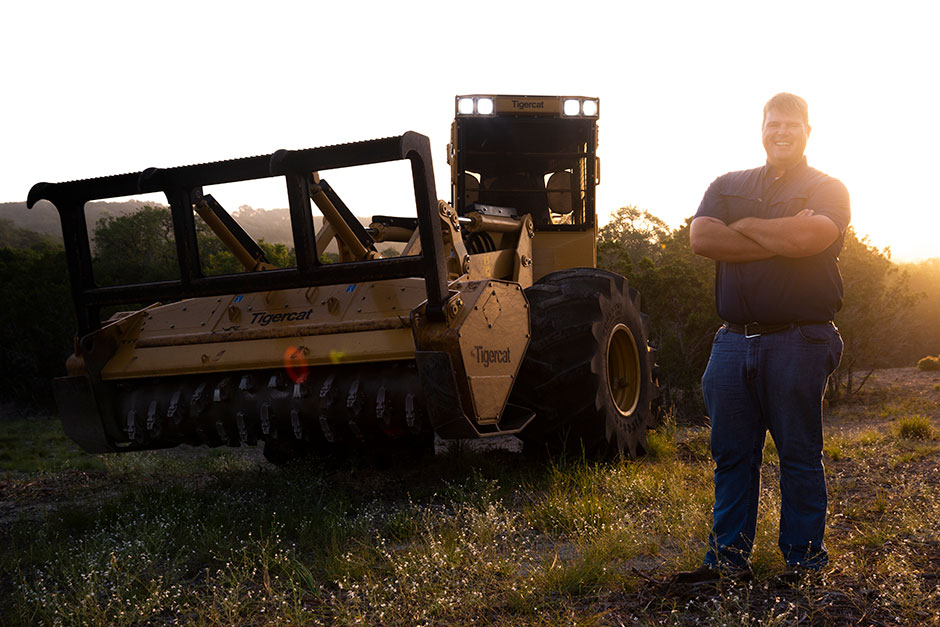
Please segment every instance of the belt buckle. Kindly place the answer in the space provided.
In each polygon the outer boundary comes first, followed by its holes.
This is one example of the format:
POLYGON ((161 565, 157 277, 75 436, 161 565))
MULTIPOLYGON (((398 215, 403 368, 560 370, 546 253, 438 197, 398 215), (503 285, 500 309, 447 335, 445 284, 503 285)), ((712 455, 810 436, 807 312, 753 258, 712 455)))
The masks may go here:
POLYGON ((749 326, 758 327, 760 323, 753 322, 755 323, 748 323, 744 324, 744 334, 746 339, 750 339, 761 336, 760 332, 751 333, 747 330, 749 326))

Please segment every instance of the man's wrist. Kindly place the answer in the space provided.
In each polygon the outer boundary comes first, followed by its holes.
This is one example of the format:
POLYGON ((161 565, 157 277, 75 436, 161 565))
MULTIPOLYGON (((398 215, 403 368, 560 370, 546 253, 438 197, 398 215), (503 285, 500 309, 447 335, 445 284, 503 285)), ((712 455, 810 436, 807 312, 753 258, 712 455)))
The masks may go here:
POLYGON ((748 228, 752 222, 758 218, 749 217, 745 217, 738 220, 729 224, 728 227, 733 230, 739 233, 746 235, 748 228))

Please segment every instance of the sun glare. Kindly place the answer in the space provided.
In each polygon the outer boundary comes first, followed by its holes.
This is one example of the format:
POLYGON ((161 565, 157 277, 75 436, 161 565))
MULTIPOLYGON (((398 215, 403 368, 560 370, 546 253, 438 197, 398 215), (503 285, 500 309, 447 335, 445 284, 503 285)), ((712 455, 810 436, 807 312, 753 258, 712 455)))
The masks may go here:
MULTIPOLYGON (((864 146, 860 146, 852 119, 845 113, 828 136, 824 125, 836 120, 823 120, 817 124, 807 150, 810 164, 843 181, 849 190, 852 204, 852 226, 859 237, 868 236, 872 245, 880 249, 889 248, 895 262, 915 261, 940 256, 937 235, 940 231, 940 203, 933 197, 925 197, 921 191, 923 181, 931 180, 933 174, 927 170, 932 158, 929 147, 925 145, 921 134, 900 129, 897 133, 876 135, 865 140, 864 146)), ((863 116, 863 110, 853 115, 863 116)))

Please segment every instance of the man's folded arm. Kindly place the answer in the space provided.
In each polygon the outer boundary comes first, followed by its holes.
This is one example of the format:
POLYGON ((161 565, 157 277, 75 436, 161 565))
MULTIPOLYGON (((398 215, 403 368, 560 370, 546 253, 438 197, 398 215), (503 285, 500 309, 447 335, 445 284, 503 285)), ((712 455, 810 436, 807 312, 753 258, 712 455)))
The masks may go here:
POLYGON ((728 228, 749 239, 773 254, 793 258, 812 256, 823 252, 839 237, 840 231, 832 219, 824 215, 817 215, 811 210, 805 210, 794 216, 782 218, 766 219, 750 217, 739 220, 729 225, 728 228))
POLYGON ((719 219, 701 215, 693 220, 690 227, 690 244, 694 253, 718 261, 734 263, 766 259, 774 256, 779 253, 769 250, 753 239, 736 230, 731 228, 719 219))

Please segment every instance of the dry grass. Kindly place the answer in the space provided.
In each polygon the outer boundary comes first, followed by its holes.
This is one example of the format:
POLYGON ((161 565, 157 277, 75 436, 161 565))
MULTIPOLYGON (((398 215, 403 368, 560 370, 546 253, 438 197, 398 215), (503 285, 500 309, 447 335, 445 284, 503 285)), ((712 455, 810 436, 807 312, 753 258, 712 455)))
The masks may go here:
POLYGON ((776 579, 783 566, 776 549, 778 504, 776 451, 768 437, 757 539, 753 560, 756 582, 708 592, 679 589, 666 583, 672 572, 698 565, 710 523, 711 479, 707 429, 679 427, 670 419, 650 438, 652 454, 640 461, 599 464, 574 459, 547 465, 504 452, 434 457, 405 468, 375 469, 359 459, 333 468, 310 465, 282 470, 269 467, 254 450, 178 450, 100 457, 81 455, 63 437, 54 421, 16 423, 4 445, 4 477, 0 487, 0 589, 0 624, 185 625, 278 625, 345 624, 392 625, 511 624, 519 625, 722 624, 940 624, 940 450, 935 379, 926 379, 917 394, 887 385, 875 386, 862 403, 829 409, 825 450, 831 501, 827 542, 833 561, 823 578, 788 588, 776 579))

